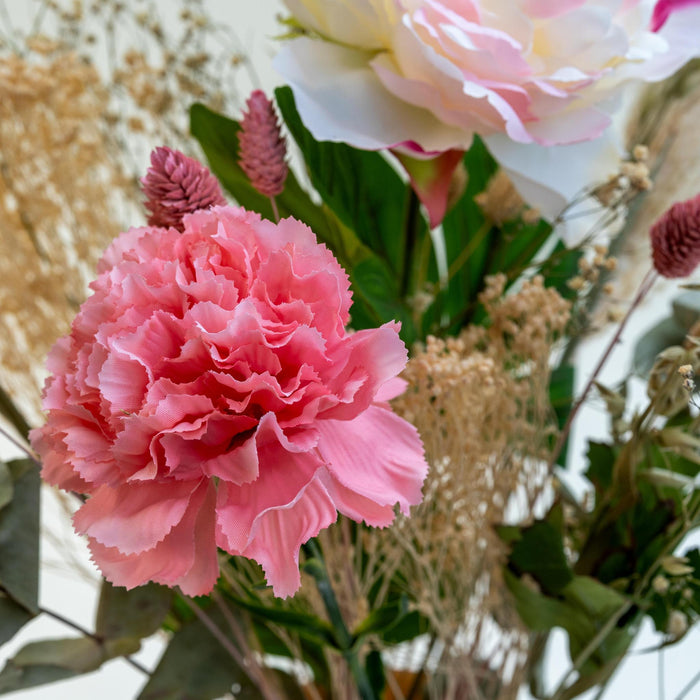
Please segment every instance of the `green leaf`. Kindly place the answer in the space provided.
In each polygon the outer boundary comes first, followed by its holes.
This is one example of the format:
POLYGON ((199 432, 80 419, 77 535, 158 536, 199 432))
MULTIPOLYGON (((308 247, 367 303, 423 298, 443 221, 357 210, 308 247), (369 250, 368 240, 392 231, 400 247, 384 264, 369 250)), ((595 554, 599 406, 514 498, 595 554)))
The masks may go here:
MULTIPOLYGON (((553 370, 550 379, 549 393, 550 403, 555 413, 559 430, 563 428, 565 424, 572 407, 575 375, 575 368, 571 365, 561 365, 553 370)), ((568 438, 558 458, 558 463, 565 467, 567 462, 568 444, 568 438)))
POLYGON ((39 641, 31 643, 22 648, 5 666, 0 674, 0 695, 49 683, 96 670, 106 658, 104 648, 96 641, 87 637, 39 641))
MULTIPOLYGON (((296 109, 293 94, 289 87, 282 87, 275 91, 276 99, 286 125, 303 154, 312 183, 324 202, 334 211, 341 221, 353 231, 365 245, 374 251, 387 263, 393 274, 401 274, 404 250, 405 218, 411 190, 379 152, 357 150, 343 143, 317 142, 303 124, 296 109)), ((424 222, 419 236, 427 236, 427 229, 424 222)))
POLYGON ((139 639, 150 636, 159 629, 172 604, 173 594, 172 589, 151 583, 129 590, 122 587, 116 587, 105 580, 102 585, 96 620, 96 634, 101 637, 116 640, 124 638, 139 639))
POLYGON ((548 594, 558 594, 573 578, 573 573, 568 565, 564 551, 561 533, 551 523, 538 520, 535 524, 523 530, 521 539, 514 544, 509 559, 509 565, 515 569, 519 574, 525 573, 530 574, 548 594))
POLYGON ((476 296, 483 285, 483 279, 491 258, 498 247, 500 232, 488 223, 474 199, 476 195, 485 189, 490 179, 497 170, 497 164, 488 152, 481 139, 475 137, 472 146, 465 154, 463 163, 468 175, 467 187, 461 198, 445 217, 443 224, 448 266, 454 269, 456 264, 459 268, 450 279, 448 294, 444 310, 452 320, 468 309, 467 316, 460 323, 468 321, 476 308, 476 296))
POLYGON ((616 456, 612 446, 608 444, 590 441, 587 454, 588 464, 588 468, 585 475, 595 487, 598 494, 602 494, 608 491, 612 485, 614 464, 615 466, 616 456))
POLYGON ((371 650, 366 658, 366 663, 367 675, 372 688, 377 698, 382 696, 386 683, 386 679, 381 654, 378 650, 371 650))
MULTIPOLYGON (((242 688, 250 689, 251 682, 242 670, 198 618, 186 623, 174 634, 153 674, 139 695, 138 700, 212 700, 229 692, 233 684, 237 682, 242 688)), ((206 610, 213 622, 223 631, 228 629, 220 613, 211 607, 206 610)), ((249 697, 258 697, 254 694, 249 697)))
POLYGON ((568 281, 578 274, 578 262, 583 253, 579 248, 568 248, 560 241, 540 268, 539 272, 544 278, 545 286, 555 288, 563 298, 571 300, 577 296, 577 292, 568 286, 568 281))
POLYGON ((387 644, 398 644, 415 639, 419 636, 428 632, 430 628, 430 624, 427 618, 417 611, 414 610, 400 617, 395 623, 384 630, 380 635, 381 639, 387 644))
POLYGON ((601 583, 593 578, 585 576, 576 576, 571 581, 562 591, 563 597, 595 619, 607 619, 626 602, 626 598, 617 591, 601 583))
MULTIPOLYGON (((227 593, 227 597, 234 603, 252 614, 258 620, 275 623, 293 631, 301 636, 335 646, 335 640, 332 627, 324 620, 316 616, 309 614, 277 607, 272 604, 267 606, 242 599, 227 593)), ((308 561, 303 567, 308 571, 308 561)))
MULTIPOLYGON (((237 122, 214 112, 201 104, 193 104, 190 109, 190 130, 203 149, 211 169, 226 190, 245 208, 259 213, 267 219, 273 220, 273 212, 269 198, 257 192, 252 186, 248 178, 238 164, 238 133, 241 127, 237 122)), ((319 236, 325 227, 325 218, 319 208, 301 187, 291 171, 287 177, 284 190, 276 199, 280 217, 292 216, 304 222, 319 236)))
MULTIPOLYGON (((559 626, 568 633, 571 655, 574 659, 587 647, 610 617, 626 599, 616 592, 587 577, 575 577, 562 591, 562 598, 546 596, 534 590, 506 569, 505 578, 507 586, 514 596, 517 610, 524 623, 533 631, 545 632, 559 626)), ((582 677, 595 673, 610 662, 619 660, 629 646, 637 631, 638 615, 622 627, 616 627, 606 636, 580 672, 582 677)))
POLYGON ((384 605, 377 609, 372 611, 364 620, 360 622, 353 632, 353 636, 358 638, 366 635, 376 633, 380 634, 389 628, 397 624, 400 618, 407 614, 408 610, 408 599, 404 594, 400 599, 384 605))
POLYGON ((39 537, 39 499, 40 483, 38 466, 29 459, 11 461, 8 465, 14 484, 13 500, 0 511, 0 584, 8 597, 33 615, 38 613, 39 537))

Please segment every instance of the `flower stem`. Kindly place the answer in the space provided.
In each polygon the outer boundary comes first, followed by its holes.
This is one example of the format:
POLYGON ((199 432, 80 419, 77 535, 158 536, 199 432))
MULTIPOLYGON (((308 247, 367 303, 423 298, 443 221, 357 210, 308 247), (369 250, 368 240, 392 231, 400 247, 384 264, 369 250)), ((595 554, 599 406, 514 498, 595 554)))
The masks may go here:
POLYGON ((399 290, 401 298, 405 298, 409 296, 410 286, 414 261, 413 259, 417 242, 417 232, 420 225, 420 201, 411 187, 410 187, 404 226, 404 240, 401 271, 401 276, 399 290))
POLYGON ((275 222, 275 223, 279 223, 280 219, 280 217, 276 201, 276 198, 273 196, 269 197, 272 209, 275 222))
POLYGON ((653 286, 658 275, 653 268, 646 273, 634 298, 618 327, 616 332, 603 353, 597 365, 591 375, 583 391, 573 406, 561 431, 551 456, 549 464, 550 469, 554 466, 568 438, 574 420, 581 406, 584 402, 613 350, 619 341, 626 325, 633 312, 653 286))
POLYGON ((316 560, 316 565, 309 569, 316 582, 319 593, 322 599, 335 634, 336 641, 355 681, 356 686, 362 700, 379 700, 356 650, 353 638, 346 626, 336 597, 319 547, 315 540, 311 539, 305 546, 312 558, 316 560))

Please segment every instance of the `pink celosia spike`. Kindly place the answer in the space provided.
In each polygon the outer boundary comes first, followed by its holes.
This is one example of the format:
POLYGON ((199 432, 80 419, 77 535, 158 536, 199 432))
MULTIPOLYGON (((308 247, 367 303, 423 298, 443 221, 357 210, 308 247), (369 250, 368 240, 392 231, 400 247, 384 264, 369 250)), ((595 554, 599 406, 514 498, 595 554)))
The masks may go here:
POLYGON ((183 215, 213 206, 226 204, 219 183, 207 168, 196 160, 168 147, 163 146, 153 150, 151 154, 151 166, 141 180, 143 192, 146 196, 145 206, 151 213, 148 219, 149 226, 170 227, 183 231, 183 215))
POLYGON ((658 273, 668 278, 686 277, 691 274, 700 263, 700 195, 686 201, 675 203, 671 208, 667 210, 653 226, 650 231, 653 262, 654 266, 658 273))
POLYGON ((286 153, 286 144, 281 132, 273 104, 261 90, 254 90, 247 101, 247 111, 244 111, 239 136, 239 163, 255 189, 262 194, 269 197, 277 196, 283 191, 288 169, 285 159, 286 153))

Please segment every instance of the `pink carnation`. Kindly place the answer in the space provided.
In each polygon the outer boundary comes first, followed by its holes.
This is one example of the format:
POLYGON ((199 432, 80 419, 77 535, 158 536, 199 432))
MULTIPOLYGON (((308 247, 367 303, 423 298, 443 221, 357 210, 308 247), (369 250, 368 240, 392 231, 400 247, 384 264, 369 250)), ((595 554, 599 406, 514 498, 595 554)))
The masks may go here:
POLYGON ((118 236, 101 260, 93 295, 84 303, 68 335, 57 342, 51 353, 44 402, 48 423, 32 433, 32 444, 43 459, 43 476, 49 483, 90 495, 73 519, 77 531, 87 534, 93 558, 110 582, 130 588, 151 580, 180 587, 190 595, 208 594, 218 577, 217 547, 259 561, 277 596, 292 595, 300 585, 299 546, 336 520, 337 511, 376 527, 392 523, 395 503, 405 513, 419 501, 427 468, 417 430, 393 413, 386 401, 402 391, 404 383, 395 377, 407 362, 397 323, 351 334, 345 331, 351 301, 347 276, 332 255, 303 223, 288 218, 276 225, 242 209, 217 207, 185 216, 182 235, 173 229, 135 228, 118 236))

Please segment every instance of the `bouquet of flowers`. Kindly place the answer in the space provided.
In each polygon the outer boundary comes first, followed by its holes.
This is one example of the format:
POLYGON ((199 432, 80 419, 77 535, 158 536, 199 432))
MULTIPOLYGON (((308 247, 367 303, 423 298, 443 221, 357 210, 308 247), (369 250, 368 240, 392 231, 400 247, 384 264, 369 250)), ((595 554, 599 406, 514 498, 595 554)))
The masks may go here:
MULTIPOLYGON (((8 236, 23 241, 3 289, 4 329, 13 349, 51 344, 39 416, 32 406, 37 357, 15 359, 3 344, 2 432, 24 456, 0 463, 0 628, 3 644, 38 614, 66 619, 39 604, 39 492, 41 480, 70 494, 75 532, 86 537, 92 559, 104 578, 94 628, 72 638, 29 642, 0 670, 0 694, 60 681, 122 656, 148 676, 138 700, 238 698, 513 699, 526 682, 533 697, 563 700, 606 687, 648 616, 667 645, 679 641, 700 615, 700 551, 677 548, 700 523, 700 435, 694 376, 700 368, 700 313, 690 304, 676 328, 640 343, 636 372, 645 375, 647 398, 628 402, 626 384, 604 386, 600 374, 629 318, 659 278, 687 279, 700 263, 700 195, 672 204, 646 230, 651 252, 645 275, 591 376, 575 392, 573 352, 594 321, 593 309, 618 264, 612 253, 633 229, 634 212, 667 148, 658 106, 671 110, 692 89, 700 50, 700 1, 470 0, 288 0, 275 66, 286 83, 271 94, 253 90, 241 115, 231 112, 205 56, 168 51, 163 71, 150 70, 145 55, 130 53, 107 85, 61 43, 31 35, 34 59, 10 46, 0 58, 2 169, 8 236), (610 419, 609 438, 589 441, 584 460, 589 489, 583 496, 567 486, 568 438, 583 405, 597 393, 610 419), (555 627, 565 630, 572 664, 554 688, 542 676, 548 638, 555 627), (655 83, 656 94, 636 106, 636 133, 623 134, 622 99, 643 82, 655 83), (168 642, 153 671, 132 658, 144 639, 160 631, 168 642), (136 189, 123 164, 133 145, 155 147, 136 189), (82 145, 86 149, 70 175, 52 159, 60 144, 82 145), (117 235, 98 239, 119 200, 133 225, 117 235), (64 115, 67 135, 39 146, 30 133, 52 133, 46 113, 64 115), (18 276, 36 283, 35 307, 16 303, 18 276), (43 179, 51 183, 44 208, 28 206, 26 192, 43 179), (133 101, 120 117, 109 110, 118 89, 133 101), (21 166, 29 156, 45 164, 29 177, 21 166), (171 114, 177 110, 189 117, 190 137, 171 114), (167 88, 172 74, 178 76, 178 100, 167 88), (292 144, 300 167, 289 166, 292 144)), ((166 47, 165 31, 143 14, 131 17, 166 47)), ((190 33, 212 27, 189 9, 182 15, 190 33)), ((83 19, 76 9, 61 18, 77 32, 83 19)), ((126 10, 113 5, 111 22, 126 10)))

